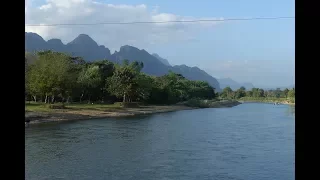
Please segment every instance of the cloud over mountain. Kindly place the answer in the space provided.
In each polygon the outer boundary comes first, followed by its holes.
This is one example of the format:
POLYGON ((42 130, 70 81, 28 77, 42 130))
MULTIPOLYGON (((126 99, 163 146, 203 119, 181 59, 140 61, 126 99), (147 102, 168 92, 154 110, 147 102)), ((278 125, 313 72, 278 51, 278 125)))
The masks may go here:
MULTIPOLYGON (((115 4, 108 4, 104 2, 98 2, 91 0, 48 0, 43 4, 39 4, 29 0, 26 7, 26 24, 81 24, 92 23, 115 22, 133 22, 142 21, 153 22, 185 20, 196 20, 198 18, 182 16, 161 12, 159 7, 151 8, 143 4, 137 5, 115 4)), ((35 32, 47 40, 54 37, 61 39, 65 43, 70 41, 75 38, 78 34, 90 34, 94 40, 95 38, 98 44, 102 44, 112 49, 117 49, 124 44, 128 44, 144 48, 151 44, 160 43, 165 43, 177 41, 188 41, 198 33, 199 28, 209 28, 214 26, 219 22, 203 22, 199 23, 167 23, 112 25, 68 26, 26 26, 26 32, 35 32)), ((213 17, 204 17, 199 19, 218 19, 213 17)))

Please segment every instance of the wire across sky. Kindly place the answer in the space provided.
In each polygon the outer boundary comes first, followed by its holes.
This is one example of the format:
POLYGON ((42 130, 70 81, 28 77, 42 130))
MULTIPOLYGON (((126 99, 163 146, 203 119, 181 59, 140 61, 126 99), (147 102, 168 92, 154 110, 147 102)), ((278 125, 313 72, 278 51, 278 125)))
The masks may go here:
POLYGON ((186 20, 166 21, 143 21, 123 22, 111 22, 91 23, 76 23, 56 24, 25 24, 25 26, 84 26, 103 25, 121 25, 140 24, 155 24, 174 23, 189 23, 208 22, 219 22, 224 21, 222 22, 229 21, 241 21, 260 20, 270 20, 289 19, 295 19, 295 17, 291 16, 292 17, 288 16, 289 17, 264 17, 244 18, 230 18, 212 19, 192 20, 186 20))

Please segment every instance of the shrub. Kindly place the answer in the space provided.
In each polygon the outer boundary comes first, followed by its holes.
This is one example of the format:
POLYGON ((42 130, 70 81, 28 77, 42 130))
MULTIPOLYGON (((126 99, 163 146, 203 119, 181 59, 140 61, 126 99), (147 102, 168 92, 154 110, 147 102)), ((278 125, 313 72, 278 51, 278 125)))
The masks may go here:
POLYGON ((209 103, 203 100, 197 99, 192 99, 188 100, 185 104, 186 106, 193 107, 205 108, 209 108, 209 103))
POLYGON ((65 109, 66 108, 64 104, 50 104, 47 106, 51 109, 65 109))

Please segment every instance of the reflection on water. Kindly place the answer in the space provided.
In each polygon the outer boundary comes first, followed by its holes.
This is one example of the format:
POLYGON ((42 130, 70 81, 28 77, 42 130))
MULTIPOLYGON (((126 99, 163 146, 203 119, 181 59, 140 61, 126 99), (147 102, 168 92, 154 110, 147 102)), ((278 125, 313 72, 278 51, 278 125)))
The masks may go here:
POLYGON ((201 179, 212 179, 227 180, 232 179, 255 180, 294 180, 294 120, 294 108, 286 105, 275 106, 271 104, 246 103, 232 108, 202 109, 165 113, 148 116, 113 119, 96 119, 58 123, 41 124, 25 129, 25 172, 27 180, 56 179, 69 179, 73 180, 92 179, 98 180, 109 179, 114 180, 121 179, 144 179, 148 180, 167 179, 182 179, 186 180, 201 179))
POLYGON ((288 105, 288 107, 287 114, 295 117, 295 105, 288 105))

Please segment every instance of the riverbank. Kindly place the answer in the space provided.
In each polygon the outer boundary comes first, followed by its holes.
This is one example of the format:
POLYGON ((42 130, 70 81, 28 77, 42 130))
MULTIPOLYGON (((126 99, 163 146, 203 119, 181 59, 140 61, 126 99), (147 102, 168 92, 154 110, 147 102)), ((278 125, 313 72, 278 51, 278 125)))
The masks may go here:
POLYGON ((256 102, 257 103, 275 103, 291 105, 295 105, 295 102, 293 101, 288 100, 290 99, 284 98, 252 98, 244 97, 246 98, 241 98, 237 101, 244 103, 256 102))
POLYGON ((61 110, 53 110, 49 112, 26 112, 25 114, 26 118, 30 119, 30 124, 59 121, 71 120, 94 119, 100 118, 117 117, 125 117, 139 115, 153 114, 156 113, 169 112, 182 110, 186 110, 195 109, 190 107, 184 106, 143 106, 138 108, 116 108, 96 109, 83 109, 77 110, 73 109, 61 110))
MULTIPOLYGON (((26 110, 25 115, 26 119, 30 120, 30 124, 35 124, 40 123, 61 121, 72 120, 95 119, 99 118, 122 117, 126 117, 151 114, 169 112, 184 110, 198 109, 201 107, 192 107, 184 105, 155 106, 141 106, 137 108, 122 108, 116 105, 70 105, 65 109, 48 109, 43 107, 43 105, 38 105, 26 104, 26 110)), ((215 105, 211 108, 233 107, 241 103, 235 103, 235 101, 222 101, 220 102, 215 102, 215 105)))

